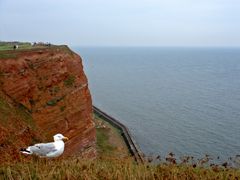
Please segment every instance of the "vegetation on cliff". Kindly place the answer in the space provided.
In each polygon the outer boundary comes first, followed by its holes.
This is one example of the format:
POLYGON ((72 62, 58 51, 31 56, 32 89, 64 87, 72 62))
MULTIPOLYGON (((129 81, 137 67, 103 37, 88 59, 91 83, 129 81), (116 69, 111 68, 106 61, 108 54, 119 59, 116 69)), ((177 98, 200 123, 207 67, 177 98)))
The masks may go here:
POLYGON ((193 164, 183 161, 177 165, 172 155, 158 165, 147 162, 144 164, 137 164, 131 156, 118 131, 95 115, 98 157, 94 159, 87 158, 86 153, 91 153, 87 148, 93 146, 95 142, 95 128, 92 122, 91 99, 87 86, 87 81, 82 69, 82 65, 78 63, 81 59, 66 46, 36 47, 32 48, 29 44, 24 44, 16 51, 12 51, 12 43, 5 46, 0 44, 0 59, 3 60, 0 66, 0 179, 223 179, 238 179, 240 176, 240 170, 232 168, 217 165, 205 166, 193 164), (72 147, 68 152, 70 154, 77 151, 85 146, 87 152, 78 154, 72 157, 62 157, 50 160, 26 156, 18 153, 19 147, 44 141, 49 138, 41 135, 42 131, 41 128, 52 132, 62 130, 69 133, 70 137, 74 140, 72 144, 66 144, 67 148, 72 147), (56 122, 62 122, 64 126, 56 126, 56 122), (79 142, 79 137, 82 143, 75 145, 79 142), (80 131, 83 135, 77 136, 80 131), (69 93, 72 97, 68 97, 69 93))
POLYGON ((21 155, 19 153, 19 147, 23 147, 26 144, 33 144, 42 140, 41 137, 41 133, 37 127, 31 116, 25 108, 19 104, 16 104, 13 102, 8 98, 0 91, 0 163, 2 162, 6 162, 20 159, 21 155))
POLYGON ((11 160, 19 160, 19 155, 18 150, 23 147, 33 144, 32 139, 37 139, 37 142, 43 142, 51 141, 54 134, 60 133, 70 138, 67 144, 64 155, 67 156, 77 154, 87 157, 92 157, 96 156, 96 150, 95 146, 96 140, 96 136, 94 124, 92 117, 92 104, 90 92, 88 88, 88 82, 83 70, 82 61, 80 56, 70 50, 67 46, 63 45, 59 46, 47 44, 39 44, 31 45, 30 43, 10 42, 0 42, 0 108, 0 135, 0 162, 4 161, 5 153, 4 151, 7 146, 8 152, 12 152, 8 159, 11 160), (17 43, 17 47, 13 48, 17 43))
POLYGON ((106 122, 102 120, 97 116, 95 116, 95 120, 97 133, 97 142, 98 158, 94 159, 88 159, 80 157, 58 158, 59 159, 48 160, 36 158, 31 158, 26 162, 22 156, 22 163, 21 161, 16 164, 10 162, 0 165, 0 179, 74 179, 113 179, 111 180, 120 179, 181 179, 237 179, 240 177, 240 170, 231 168, 225 168, 222 166, 213 166, 207 168, 203 166, 196 166, 188 163, 176 164, 170 160, 160 164, 156 165, 148 163, 142 164, 137 164, 129 155, 127 151, 124 147, 124 143, 121 139, 119 132, 106 122), (124 148, 123 149, 118 149, 117 145, 124 148), (109 140, 114 137, 113 141, 109 140))
POLYGON ((215 166, 210 168, 198 167, 194 167, 189 165, 179 164, 181 165, 171 164, 167 163, 158 165, 144 164, 136 164, 132 159, 126 158, 100 157, 94 160, 79 158, 81 157, 71 157, 73 158, 57 159, 51 160, 37 159, 27 162, 20 162, 16 164, 4 164, 0 165, 0 179, 72 179, 70 180, 79 179, 113 179, 111 180, 120 179, 125 179, 129 180, 134 179, 180 179, 234 179, 239 179, 240 175, 240 170, 229 168, 217 167, 215 166))
POLYGON ((100 117, 96 114, 94 114, 94 121, 96 125, 97 145, 98 157, 112 157, 130 158, 130 153, 128 148, 122 136, 121 137, 121 132, 116 128, 112 126, 112 125, 105 121, 100 117))

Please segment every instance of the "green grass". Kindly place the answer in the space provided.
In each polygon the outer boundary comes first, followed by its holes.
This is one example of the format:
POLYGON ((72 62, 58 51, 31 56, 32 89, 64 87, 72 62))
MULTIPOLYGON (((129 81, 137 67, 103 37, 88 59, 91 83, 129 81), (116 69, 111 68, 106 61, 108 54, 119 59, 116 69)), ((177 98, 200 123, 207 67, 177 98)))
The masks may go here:
POLYGON ((56 86, 54 86, 51 90, 51 92, 55 94, 59 92, 60 91, 60 87, 56 86))
POLYGON ((71 75, 70 74, 66 80, 64 80, 64 85, 68 87, 72 87, 74 85, 75 81, 75 76, 71 75))
POLYGON ((48 106, 55 106, 57 104, 58 100, 59 99, 53 98, 55 99, 52 99, 46 103, 48 106))
POLYGON ((37 49, 47 48, 52 49, 56 49, 56 48, 61 50, 71 55, 73 55, 74 54, 72 50, 66 45, 52 45, 51 43, 51 46, 43 45, 42 44, 38 45, 39 44, 32 46, 31 43, 27 42, 0 42, 0 51, 7 51, 11 50, 16 51, 20 50, 37 49), (14 50, 13 46, 15 45, 13 44, 18 44, 18 49, 14 50))
POLYGON ((0 179, 72 179, 70 180, 79 179, 113 179, 111 180, 124 179, 128 180, 135 179, 175 179, 179 180, 192 179, 239 179, 240 175, 240 171, 235 169, 213 168, 199 168, 201 167, 194 168, 190 166, 180 165, 164 164, 158 165, 142 164, 138 165, 130 159, 126 159, 112 158, 105 157, 94 159, 96 160, 83 159, 76 157, 71 158, 63 159, 48 160, 40 159, 33 159, 28 162, 21 162, 14 164, 4 164, 0 165, 0 179))
POLYGON ((18 43, 5 42, 1 42, 0 45, 0 51, 9 50, 13 50, 13 48, 14 44, 18 44, 18 49, 16 50, 23 49, 30 49, 32 48, 31 43, 18 42, 18 43))
POLYGON ((11 59, 9 58, 14 59, 18 56, 16 54, 12 53, 0 53, 0 59, 11 59))
POLYGON ((63 100, 65 96, 60 96, 62 97, 56 97, 52 99, 47 102, 46 101, 46 105, 51 106, 55 106, 59 101, 63 100))
POLYGON ((61 106, 60 109, 61 113, 62 112, 65 110, 66 106, 61 106))
POLYGON ((13 116, 22 120, 28 125, 32 128, 34 129, 35 128, 35 124, 30 113, 29 114, 29 110, 22 105, 20 104, 16 107, 11 107, 1 96, 0 98, 0 122, 3 126, 7 126, 12 119, 13 116))
POLYGON ((110 144, 108 140, 109 140, 108 129, 99 128, 96 130, 97 142, 97 148, 98 152, 102 155, 108 155, 112 154, 115 149, 115 147, 114 147, 110 144))
POLYGON ((32 47, 30 43, 18 43, 19 46, 17 50, 14 50, 13 47, 14 43, 8 42, 0 42, 0 59, 15 59, 17 57, 17 53, 20 49, 21 50, 31 49, 32 47))
POLYGON ((12 50, 13 48, 13 46, 11 45, 0 45, 0 51, 3 50, 12 50))
MULTIPOLYGON (((31 43, 25 42, 1 42, 0 40, 0 58, 1 60, 8 59, 16 59, 18 55, 19 52, 27 51, 31 51, 38 50, 46 49, 54 51, 59 51, 64 52, 72 56, 74 55, 73 51, 71 51, 71 50, 68 46, 64 45, 53 45, 49 46, 45 45, 38 45, 32 46, 31 43), (18 49, 13 49, 14 44, 18 44, 18 49)), ((67 81, 67 85, 69 84, 67 81)), ((72 85, 70 84, 71 85, 67 87, 69 87, 72 85)))
POLYGON ((5 100, 1 97, 0 98, 0 113, 1 119, 0 123, 3 123, 1 124, 6 125, 8 123, 9 117, 12 112, 12 109, 5 100))
POLYGON ((16 110, 15 114, 19 116, 22 120, 26 122, 26 124, 32 128, 33 129, 37 128, 36 127, 36 125, 30 113, 30 110, 25 107, 24 105, 20 104, 19 104, 17 108, 16 109, 16 110))
MULTIPOLYGON (((111 155, 115 148, 108 142, 108 129, 100 128, 97 131, 97 140, 98 158, 94 159, 85 159, 78 157, 74 157, 51 159, 45 159, 33 157, 27 157, 23 155, 20 161, 12 163, 13 162, 8 162, 0 164, 0 179, 37 179, 42 180, 49 179, 70 179, 68 180, 83 179, 110 179, 114 180, 121 179, 131 180, 146 179, 150 180, 153 179, 174 179, 178 180, 193 179, 240 179, 240 170, 232 168, 224 168, 220 166, 214 166, 205 168, 200 166, 194 167, 190 164, 176 164, 169 162, 165 162, 158 165, 144 163, 146 164, 137 164, 131 157, 120 158, 111 155)), ((0 101, 0 109, 8 112, 9 107, 5 101, 0 101)))

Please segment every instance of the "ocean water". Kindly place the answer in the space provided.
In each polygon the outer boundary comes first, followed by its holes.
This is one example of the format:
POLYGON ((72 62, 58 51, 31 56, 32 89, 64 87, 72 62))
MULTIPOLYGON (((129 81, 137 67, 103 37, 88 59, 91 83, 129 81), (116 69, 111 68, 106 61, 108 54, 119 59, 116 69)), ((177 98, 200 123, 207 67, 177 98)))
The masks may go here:
POLYGON ((157 155, 166 156, 169 152, 173 152, 178 156, 191 155, 197 157, 202 157, 206 154, 224 159, 240 154, 240 49, 236 48, 159 48, 110 47, 99 48, 95 47, 79 47, 73 49, 80 54, 83 59, 84 69, 87 75, 94 104, 126 125, 129 129, 143 152, 147 155, 157 155))

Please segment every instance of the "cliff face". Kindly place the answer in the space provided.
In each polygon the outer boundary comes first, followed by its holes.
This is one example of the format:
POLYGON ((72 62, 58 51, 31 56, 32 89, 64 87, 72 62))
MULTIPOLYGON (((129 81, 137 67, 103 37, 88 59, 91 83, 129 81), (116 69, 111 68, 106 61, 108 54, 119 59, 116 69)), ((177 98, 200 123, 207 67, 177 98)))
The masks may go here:
POLYGON ((6 97, 17 105, 21 105, 31 116, 38 130, 37 134, 41 134, 40 139, 47 140, 52 140, 52 136, 57 133, 61 133, 65 136, 69 137, 70 139, 66 144, 64 155, 76 154, 80 154, 84 156, 96 156, 95 143, 95 127, 92 118, 92 105, 91 96, 88 87, 87 79, 83 71, 82 61, 80 57, 65 46, 54 46, 54 47, 38 49, 11 51, 1 59, 0 68, 0 73, 1 91, 6 97))

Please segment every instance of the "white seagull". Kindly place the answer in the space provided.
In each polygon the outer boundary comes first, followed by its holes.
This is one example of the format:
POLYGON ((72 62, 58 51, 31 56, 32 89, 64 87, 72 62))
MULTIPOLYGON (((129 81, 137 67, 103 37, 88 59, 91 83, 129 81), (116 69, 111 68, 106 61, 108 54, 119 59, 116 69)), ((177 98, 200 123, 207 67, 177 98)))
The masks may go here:
POLYGON ((63 153, 64 149, 64 144, 63 139, 68 140, 68 138, 63 136, 62 134, 57 134, 53 136, 54 142, 46 143, 42 143, 36 144, 27 148, 23 148, 19 151, 25 154, 29 154, 30 155, 34 154, 40 157, 47 157, 51 158, 60 156, 63 153))

